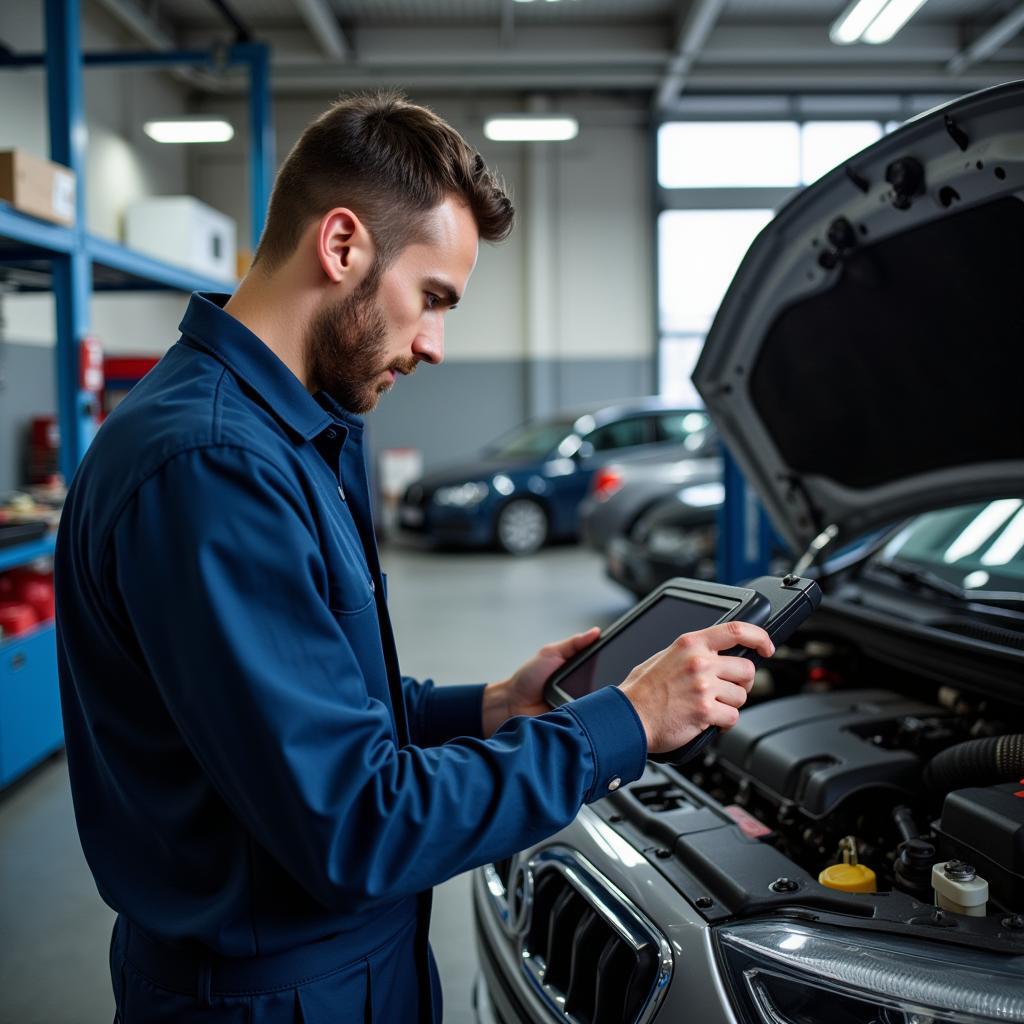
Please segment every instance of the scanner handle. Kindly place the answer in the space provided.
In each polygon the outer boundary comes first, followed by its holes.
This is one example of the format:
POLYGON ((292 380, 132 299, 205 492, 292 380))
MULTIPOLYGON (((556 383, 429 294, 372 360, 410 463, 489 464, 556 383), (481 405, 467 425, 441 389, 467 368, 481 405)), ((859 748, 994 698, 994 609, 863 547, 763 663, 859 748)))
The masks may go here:
MULTIPOLYGON (((709 726, 692 739, 682 746, 671 751, 655 754, 649 754, 648 759, 657 763, 664 763, 679 766, 692 759, 702 752, 708 744, 712 740, 718 735, 720 729, 716 726, 709 726)), ((763 659, 756 651, 743 647, 736 647, 721 653, 727 656, 744 657, 752 661, 756 668, 763 659)))

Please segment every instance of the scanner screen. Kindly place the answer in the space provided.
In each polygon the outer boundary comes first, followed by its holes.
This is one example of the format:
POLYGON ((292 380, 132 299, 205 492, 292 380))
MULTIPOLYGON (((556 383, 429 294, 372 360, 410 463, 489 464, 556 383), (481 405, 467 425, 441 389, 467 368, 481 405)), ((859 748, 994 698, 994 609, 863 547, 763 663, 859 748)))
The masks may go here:
POLYGON ((624 681, 633 668, 670 644, 681 634, 710 626, 727 617, 740 604, 724 602, 712 604, 665 593, 643 613, 630 621, 624 628, 562 679, 558 686, 573 700, 608 685, 617 685, 624 681))

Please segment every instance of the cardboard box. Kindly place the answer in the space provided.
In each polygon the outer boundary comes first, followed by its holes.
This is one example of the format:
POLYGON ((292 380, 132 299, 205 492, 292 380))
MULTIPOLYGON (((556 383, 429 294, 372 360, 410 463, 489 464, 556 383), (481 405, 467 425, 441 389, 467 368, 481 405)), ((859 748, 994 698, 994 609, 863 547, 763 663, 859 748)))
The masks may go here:
POLYGON ((0 151, 0 198, 22 212, 70 227, 75 222, 75 198, 76 182, 74 173, 66 167, 41 158, 22 150, 0 151))
POLYGON ((190 196, 149 197, 132 203, 124 211, 124 240, 126 245, 162 260, 226 282, 233 282, 236 274, 236 226, 233 219, 190 196))

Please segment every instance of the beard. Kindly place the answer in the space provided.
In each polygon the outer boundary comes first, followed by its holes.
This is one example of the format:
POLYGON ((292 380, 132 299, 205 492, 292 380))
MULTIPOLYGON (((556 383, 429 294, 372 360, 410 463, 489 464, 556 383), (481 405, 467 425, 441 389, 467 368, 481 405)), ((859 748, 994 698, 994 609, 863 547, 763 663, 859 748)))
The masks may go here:
POLYGON ((387 323, 377 301, 380 273, 371 273, 355 293, 319 310, 315 315, 307 332, 306 347, 309 378, 314 390, 322 390, 347 410, 359 414, 371 411, 392 384, 379 380, 386 371, 408 374, 415 370, 415 359, 387 361, 387 323))

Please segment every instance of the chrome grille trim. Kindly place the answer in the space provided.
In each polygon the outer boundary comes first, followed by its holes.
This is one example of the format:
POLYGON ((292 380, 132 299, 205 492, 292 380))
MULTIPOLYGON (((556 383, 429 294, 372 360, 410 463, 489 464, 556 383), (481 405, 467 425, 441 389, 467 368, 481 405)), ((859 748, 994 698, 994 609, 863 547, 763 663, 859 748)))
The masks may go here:
POLYGON ((542 957, 533 954, 528 947, 537 881, 552 872, 557 873, 634 953, 650 948, 658 959, 655 979, 638 1013, 623 1024, 650 1024, 665 998, 674 967, 671 946, 654 924, 608 879, 578 852, 566 846, 557 845, 542 849, 528 859, 524 857, 513 859, 507 888, 493 865, 485 865, 483 873, 491 903, 506 932, 515 942, 525 977, 548 1011, 552 1020, 580 1024, 577 1018, 566 1011, 564 994, 545 982, 547 965, 542 957))

